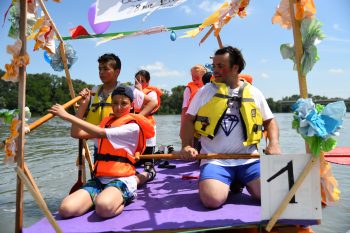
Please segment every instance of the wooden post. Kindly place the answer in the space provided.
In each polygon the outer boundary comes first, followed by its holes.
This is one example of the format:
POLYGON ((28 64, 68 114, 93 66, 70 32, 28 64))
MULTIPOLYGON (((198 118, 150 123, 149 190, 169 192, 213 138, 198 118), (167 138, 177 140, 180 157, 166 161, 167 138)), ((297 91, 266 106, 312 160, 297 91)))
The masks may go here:
POLYGON ((218 33, 217 38, 216 36, 219 46, 219 48, 223 48, 223 46, 221 38, 219 34, 218 33))
POLYGON ((45 14, 48 18, 54 31, 55 31, 57 37, 60 42, 60 50, 61 56, 63 63, 67 81, 70 93, 72 100, 75 96, 70 74, 68 69, 66 55, 65 56, 64 42, 59 32, 46 7, 43 1, 42 0, 38 0, 40 6, 45 14))
POLYGON ((295 56, 296 60, 298 76, 299 84, 299 89, 301 98, 307 98, 308 96, 307 84, 306 80, 306 76, 302 74, 301 63, 303 52, 302 37, 300 29, 301 22, 296 20, 295 18, 294 5, 295 0, 289 0, 289 5, 292 24, 293 33, 294 41, 295 56))
MULTIPOLYGON (((307 98, 308 96, 306 77, 302 72, 301 61, 303 54, 303 50, 302 37, 300 29, 301 22, 296 20, 295 18, 294 5, 295 1, 300 1, 298 0, 289 0, 289 6, 290 12, 293 31, 294 45, 297 68, 299 84, 300 98, 307 98)), ((283 212, 287 206, 290 200, 294 195, 297 190, 305 178, 311 170, 313 165, 315 164, 316 158, 312 157, 304 168, 302 172, 293 186, 276 211, 273 216, 267 224, 266 229, 268 232, 272 229, 279 217, 283 212)), ((309 148, 306 142, 305 143, 306 152, 309 153, 309 148)))
POLYGON ((63 232, 60 228, 56 221, 49 210, 45 202, 42 198, 39 191, 39 194, 32 185, 25 174, 24 174, 23 170, 17 167, 18 168, 15 168, 17 174, 26 186, 28 190, 31 194, 44 214, 55 230, 56 232, 61 233, 63 232))
POLYGON ((94 165, 92 161, 91 154, 87 143, 85 139, 84 145, 83 143, 84 148, 84 152, 85 158, 88 162, 90 173, 92 173, 94 169, 94 165))
POLYGON ((31 173, 26 164, 25 162, 24 164, 24 172, 27 178, 30 182, 37 194, 38 195, 43 199, 43 198, 40 192, 38 187, 35 182, 33 177, 32 177, 31 173))
POLYGON ((214 30, 214 26, 211 26, 211 27, 204 37, 202 38, 199 44, 199 45, 205 42, 205 41, 213 31, 214 30))
MULTIPOLYGON (((19 134, 17 142, 17 165, 18 169, 23 169, 24 165, 24 158, 25 124, 25 112, 24 112, 26 100, 25 96, 26 90, 26 67, 25 65, 22 67, 20 67, 18 81, 19 79, 19 86, 18 93, 19 91, 18 99, 19 119, 21 121, 19 130, 19 134)), ((24 187, 22 181, 17 174, 16 197, 16 211, 15 232, 17 233, 22 232, 23 224, 23 203, 24 187)), ((26 40, 27 18, 27 0, 20 0, 20 19, 19 32, 20 30, 19 38, 22 43, 21 51, 20 52, 20 56, 24 56, 27 52, 26 51, 27 47, 26 40)))
MULTIPOLYGON (((49 19, 53 29, 55 31, 56 35, 60 42, 60 52, 63 64, 69 89, 71 98, 73 99, 75 96, 75 94, 71 78, 70 73, 68 67, 65 50, 64 46, 64 42, 59 32, 47 9, 43 1, 44 0, 39 0, 39 3, 42 9, 45 14, 49 19)), ((87 173, 83 172, 83 180, 86 180, 86 174, 87 173)), ((84 141, 84 144, 86 144, 86 141, 84 141)), ((78 139, 81 140, 83 139, 78 139)))

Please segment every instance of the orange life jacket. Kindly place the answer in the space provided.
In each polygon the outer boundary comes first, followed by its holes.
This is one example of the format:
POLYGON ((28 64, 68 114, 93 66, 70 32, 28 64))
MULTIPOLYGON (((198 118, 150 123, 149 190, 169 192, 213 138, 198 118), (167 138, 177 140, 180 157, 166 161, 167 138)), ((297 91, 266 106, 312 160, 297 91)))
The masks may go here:
MULTIPOLYGON (((135 169, 134 165, 136 161, 134 155, 128 153, 125 149, 121 148, 114 148, 113 146, 107 138, 100 138, 98 141, 98 152, 96 156, 95 169, 94 173, 96 177, 102 176, 115 177, 126 177, 130 176, 135 175, 135 169)), ((154 137, 154 129, 147 119, 144 116, 130 113, 117 119, 115 116, 105 117, 101 122, 100 127, 104 128, 108 128, 121 126, 130 123, 137 123, 140 128, 137 147, 135 153, 139 152, 141 155, 144 151, 146 146, 146 139, 154 137)))
POLYGON ((193 82, 189 82, 186 87, 188 87, 190 90, 190 96, 188 105, 189 105, 195 94, 196 94, 199 89, 199 87, 193 82))
POLYGON ((145 95, 146 95, 153 91, 156 92, 157 96, 158 105, 157 105, 155 109, 152 110, 151 115, 146 116, 146 118, 150 121, 153 126, 155 126, 155 119, 153 115, 159 108, 161 103, 161 97, 163 93, 162 92, 159 88, 152 86, 148 86, 142 90, 145 95))

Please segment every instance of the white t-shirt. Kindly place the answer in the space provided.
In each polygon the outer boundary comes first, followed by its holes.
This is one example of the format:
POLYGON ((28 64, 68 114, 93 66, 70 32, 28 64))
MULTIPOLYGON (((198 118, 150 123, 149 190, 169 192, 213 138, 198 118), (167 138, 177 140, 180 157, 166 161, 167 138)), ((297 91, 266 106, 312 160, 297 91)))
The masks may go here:
MULTIPOLYGON (((128 124, 116 127, 107 128, 105 129, 107 138, 115 149, 124 149, 131 154, 135 154, 137 147, 138 143, 138 139, 140 128, 138 124, 134 123, 130 123, 128 124)), ((134 197, 136 195, 137 183, 136 176, 130 176, 128 177, 122 177, 118 179, 125 183, 128 188, 130 192, 134 193, 134 197)), ((104 184, 116 179, 115 177, 99 177, 99 180, 104 184)))
POLYGON ((191 95, 191 91, 189 87, 186 87, 183 94, 183 101, 182 108, 188 108, 189 104, 189 100, 191 95))
MULTIPOLYGON (((220 153, 243 154, 249 154, 257 151, 256 145, 245 147, 243 144, 244 138, 243 129, 243 121, 240 116, 239 111, 239 106, 237 102, 233 102, 229 106, 227 110, 216 135, 213 140, 206 137, 200 137, 202 148, 200 153, 220 153)), ((187 112, 188 115, 196 116, 200 108, 204 105, 214 96, 217 91, 217 87, 213 83, 208 83, 198 91, 192 100, 187 112)), ((251 94, 257 106, 260 110, 264 121, 274 117, 262 93, 258 89, 251 85, 251 94)), ((217 159, 207 160, 201 160, 201 165, 208 163, 211 163, 223 166, 235 166, 250 163, 257 159, 217 159)), ((239 87, 234 89, 229 89, 229 96, 238 96, 239 87)))
MULTIPOLYGON (((147 147, 151 147, 156 146, 156 125, 154 125, 155 136, 151 138, 146 140, 146 145, 147 147)), ((148 93, 147 96, 148 96, 153 100, 158 100, 158 97, 156 92, 154 91, 152 91, 148 93)))

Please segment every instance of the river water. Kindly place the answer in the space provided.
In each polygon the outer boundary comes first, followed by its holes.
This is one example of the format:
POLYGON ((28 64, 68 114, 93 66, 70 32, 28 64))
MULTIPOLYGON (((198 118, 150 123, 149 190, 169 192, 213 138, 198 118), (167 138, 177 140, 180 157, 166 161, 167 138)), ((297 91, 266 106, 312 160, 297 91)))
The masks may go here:
MULTIPOLYGON (((52 212, 56 211, 61 201, 67 194, 77 179, 77 169, 75 165, 77 154, 78 141, 70 138, 70 124, 55 118, 41 126, 26 136, 25 155, 25 160, 49 208, 52 212)), ((334 232, 337 233, 344 233, 350 231, 350 167, 342 165, 332 165, 334 174, 339 183, 341 194, 341 200, 337 203, 322 210, 323 218, 320 225, 313 227, 314 231, 318 233, 334 232)), ((0 230, 1 233, 14 232, 15 218, 15 213, 16 177, 13 166, 2 164, 3 152, 0 152, 0 230)), ((302 153, 305 151, 304 142, 301 137, 295 130, 291 128, 292 114, 275 114, 280 127, 280 141, 283 153, 302 153)), ((157 141, 159 145, 174 145, 176 150, 180 148, 179 132, 180 116, 176 115, 170 115, 168 116, 156 116, 157 122, 157 141)), ((29 192, 25 191, 24 210, 24 226, 28 226, 34 223, 44 216, 29 192)), ((338 142, 338 146, 350 146, 350 114, 347 113, 340 136, 337 138, 338 142)), ((1 126, 0 131, 0 139, 4 139, 8 134, 8 130, 1 126)))

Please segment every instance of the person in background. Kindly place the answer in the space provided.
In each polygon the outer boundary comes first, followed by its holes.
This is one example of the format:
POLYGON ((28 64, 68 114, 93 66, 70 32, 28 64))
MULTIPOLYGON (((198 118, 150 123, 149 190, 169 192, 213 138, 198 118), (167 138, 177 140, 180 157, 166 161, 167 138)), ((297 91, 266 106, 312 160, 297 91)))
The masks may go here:
POLYGON ((212 72, 206 72, 202 77, 203 86, 204 85, 208 83, 212 80, 213 76, 212 72))
POLYGON ((181 140, 184 137, 183 132, 184 132, 183 125, 185 115, 190 104, 193 98, 197 92, 203 85, 202 79, 203 75, 207 72, 207 70, 203 65, 197 64, 191 68, 191 71, 192 81, 188 83, 184 91, 183 98, 182 110, 181 114, 180 135, 181 140))
MULTIPOLYGON (((252 154, 257 153, 257 145, 261 140, 263 127, 268 133, 269 143, 265 150, 265 154, 280 154, 279 137, 279 131, 277 123, 263 95, 257 88, 242 80, 238 76, 245 67, 245 61, 239 49, 228 46, 216 51, 213 60, 213 64, 215 80, 201 88, 194 97, 184 119, 181 155, 183 159, 195 159, 198 154, 192 143, 194 133, 199 134, 202 147, 200 153, 207 154, 213 153, 236 154, 252 154)), ((226 202, 232 182, 237 180, 243 183, 253 198, 260 199, 260 163, 258 159, 202 159, 200 167, 199 192, 200 200, 206 208, 218 208, 226 202)))
MULTIPOLYGON (((157 103, 157 105, 147 117, 151 123, 154 128, 154 129, 156 133, 156 123, 155 118, 153 115, 159 108, 161 104, 161 98, 162 92, 159 88, 150 85, 150 78, 151 80, 150 73, 146 70, 139 70, 135 75, 135 87, 144 93, 144 94, 157 103)), ((156 135, 152 138, 148 139, 146 142, 146 149, 144 153, 147 154, 152 154, 155 152, 156 140, 156 135)), ((141 160, 137 163, 139 164, 144 164, 148 165, 147 161, 148 162, 150 162, 154 164, 154 160, 145 161, 147 160, 141 160)), ((137 113, 140 111, 134 111, 137 113)))
MULTIPOLYGON (((103 218, 108 218, 113 217, 119 214, 123 211, 125 205, 135 197, 137 186, 148 180, 152 180, 156 174, 151 171, 146 171, 136 176, 136 171, 134 165, 136 161, 135 154, 142 154, 146 145, 146 139, 154 136, 154 131, 152 127, 144 116, 137 114, 131 114, 133 98, 133 91, 129 87, 120 85, 111 93, 113 114, 103 119, 99 126, 94 125, 68 113, 61 105, 56 104, 50 108, 49 112, 67 121, 72 123, 71 132, 71 136, 75 138, 85 139, 98 138, 98 145, 95 164, 92 178, 80 189, 65 197, 59 208, 59 213, 61 217, 66 218, 79 216, 84 214, 93 206, 95 206, 96 213, 103 218)), ((90 91, 86 90, 81 94, 83 97, 77 112, 81 114, 85 112, 88 107, 90 98, 90 91)))
POLYGON ((244 80, 249 83, 252 84, 253 84, 253 77, 251 75, 247 74, 239 74, 238 76, 240 80, 244 80))

